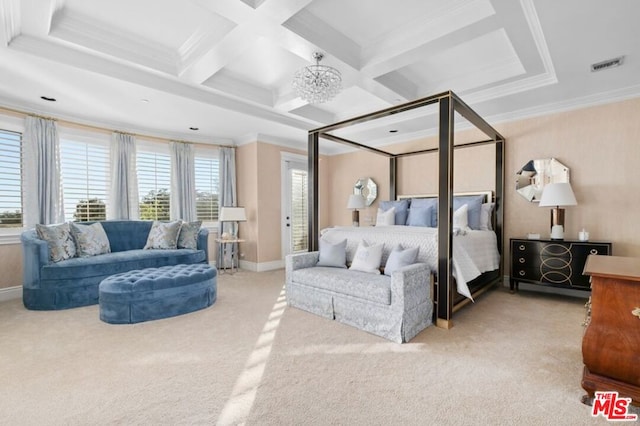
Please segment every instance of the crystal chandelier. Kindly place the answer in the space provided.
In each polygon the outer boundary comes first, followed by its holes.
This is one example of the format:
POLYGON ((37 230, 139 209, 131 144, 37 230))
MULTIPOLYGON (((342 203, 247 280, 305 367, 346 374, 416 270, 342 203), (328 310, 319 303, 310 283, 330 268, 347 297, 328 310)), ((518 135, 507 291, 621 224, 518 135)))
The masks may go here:
POLYGON ((313 57, 316 61, 315 65, 306 66, 295 73, 292 84, 294 90, 302 99, 310 103, 323 103, 329 101, 341 91, 341 83, 342 81, 341 74, 336 68, 319 64, 325 55, 319 52, 314 52, 313 57))

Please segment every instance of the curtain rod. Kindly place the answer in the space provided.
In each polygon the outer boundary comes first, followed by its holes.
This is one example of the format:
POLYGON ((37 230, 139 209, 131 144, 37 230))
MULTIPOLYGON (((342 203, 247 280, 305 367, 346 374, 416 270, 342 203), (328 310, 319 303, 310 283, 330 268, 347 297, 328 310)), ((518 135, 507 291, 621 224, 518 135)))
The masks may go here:
POLYGON ((0 110, 22 115, 35 117, 59 122, 82 127, 103 131, 119 133, 140 137, 171 142, 179 142, 198 145, 209 146, 224 148, 236 148, 236 146, 211 143, 197 142, 169 138, 122 131, 107 128, 89 124, 76 123, 76 122, 46 116, 39 114, 27 112, 16 109, 3 106, 0 106, 0 110))

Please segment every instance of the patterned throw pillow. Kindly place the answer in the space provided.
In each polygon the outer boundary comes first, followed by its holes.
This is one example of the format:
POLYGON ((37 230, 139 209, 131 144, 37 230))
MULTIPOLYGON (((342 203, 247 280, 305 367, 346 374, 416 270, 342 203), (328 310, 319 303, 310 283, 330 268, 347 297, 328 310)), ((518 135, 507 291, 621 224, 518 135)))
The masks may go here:
POLYGON ((194 222, 182 222, 182 225, 180 229, 177 246, 178 248, 197 249, 197 241, 198 233, 200 229, 202 221, 196 221, 194 222))
POLYGON ((36 224, 36 232, 39 238, 47 242, 49 247, 50 259, 53 262, 57 262, 75 257, 76 255, 76 246, 70 231, 69 223, 62 223, 64 224, 50 225, 46 225, 36 224))
POLYGON ((181 228, 181 220, 176 220, 178 221, 166 222, 154 221, 148 236, 144 249, 176 249, 177 247, 178 236, 181 228))
POLYGON ((349 269, 364 272, 375 274, 380 274, 380 266, 384 245, 383 243, 369 246, 365 241, 360 241, 353 258, 352 263, 349 269))
POLYGON ((88 257, 111 252, 108 238, 101 223, 97 222, 90 225, 73 223, 70 224, 71 233, 75 240, 77 251, 77 255, 80 257, 88 257))

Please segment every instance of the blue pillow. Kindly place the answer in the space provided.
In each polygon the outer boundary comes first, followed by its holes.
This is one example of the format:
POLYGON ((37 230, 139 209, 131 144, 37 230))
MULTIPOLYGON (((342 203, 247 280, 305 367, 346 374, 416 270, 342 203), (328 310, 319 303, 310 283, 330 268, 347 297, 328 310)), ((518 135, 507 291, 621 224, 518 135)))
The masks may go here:
POLYGON ((418 208, 432 207, 431 218, 431 222, 430 227, 437 227, 437 202, 438 202, 437 198, 412 198, 411 201, 411 208, 420 207, 418 208))
POLYGON ((333 244, 322 239, 319 242, 319 260, 316 266, 324 266, 331 267, 346 268, 346 250, 347 240, 345 239, 339 243, 333 244))
POLYGON ((482 205, 485 199, 485 195, 475 195, 473 196, 455 196, 453 202, 453 210, 455 211, 463 205, 467 203, 468 209, 468 225, 471 229, 476 230, 481 230, 481 213, 482 205))
POLYGON ((413 204, 409 210, 407 221, 407 226, 414 226, 431 227, 433 206, 423 207, 414 207, 413 204))
POLYGON ((413 264, 416 260, 418 255, 419 249, 418 247, 409 248, 404 250, 399 246, 392 250, 387 260, 384 270, 385 275, 391 276, 394 271, 403 267, 413 264))
POLYGON ((409 200, 403 199, 404 200, 392 201, 380 201, 379 208, 384 211, 388 211, 391 207, 395 207, 395 225, 405 225, 407 220, 409 205, 409 200))

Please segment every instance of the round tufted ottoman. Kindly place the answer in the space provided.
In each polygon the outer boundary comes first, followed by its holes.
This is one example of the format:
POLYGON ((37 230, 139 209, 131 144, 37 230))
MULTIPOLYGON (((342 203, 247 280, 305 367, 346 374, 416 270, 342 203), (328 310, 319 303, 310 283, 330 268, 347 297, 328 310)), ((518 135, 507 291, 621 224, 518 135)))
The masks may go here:
POLYGON ((108 277, 99 284, 99 297, 100 319, 108 323, 117 324, 135 323, 174 316, 206 308, 215 302, 217 293, 217 270, 206 264, 180 264, 176 265, 130 271, 108 277))

